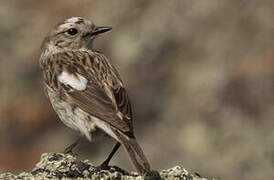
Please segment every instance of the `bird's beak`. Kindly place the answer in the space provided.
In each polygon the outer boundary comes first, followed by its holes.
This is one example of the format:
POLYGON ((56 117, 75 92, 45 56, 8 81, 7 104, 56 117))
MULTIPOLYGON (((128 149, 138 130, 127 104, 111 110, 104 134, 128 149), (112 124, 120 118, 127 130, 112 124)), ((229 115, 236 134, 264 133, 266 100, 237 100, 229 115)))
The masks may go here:
POLYGON ((88 34, 91 36, 97 35, 103 33, 104 33, 111 30, 113 28, 109 27, 96 27, 95 30, 92 31, 88 34))

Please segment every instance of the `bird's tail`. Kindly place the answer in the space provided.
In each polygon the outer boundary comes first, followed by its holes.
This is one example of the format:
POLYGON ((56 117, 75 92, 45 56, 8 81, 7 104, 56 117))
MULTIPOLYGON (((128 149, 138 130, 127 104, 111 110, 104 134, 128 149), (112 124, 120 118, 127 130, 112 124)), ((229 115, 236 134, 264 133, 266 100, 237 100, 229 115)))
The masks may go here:
POLYGON ((149 172, 150 172, 150 165, 148 161, 141 148, 137 142, 135 138, 131 138, 119 132, 115 134, 119 137, 120 142, 124 147, 128 153, 132 162, 134 165, 136 169, 139 174, 143 175, 149 172))

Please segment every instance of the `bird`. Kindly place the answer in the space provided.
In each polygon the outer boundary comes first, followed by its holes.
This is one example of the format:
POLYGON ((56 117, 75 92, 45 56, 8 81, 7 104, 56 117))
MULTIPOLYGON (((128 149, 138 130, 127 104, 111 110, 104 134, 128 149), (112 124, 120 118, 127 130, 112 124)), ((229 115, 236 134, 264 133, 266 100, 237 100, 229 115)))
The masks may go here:
MULTIPOLYGON (((99 167, 108 167, 111 159, 118 149, 122 145, 127 152, 138 173, 142 176, 150 171, 150 165, 142 149, 138 143, 134 134, 133 125, 132 109, 127 91, 119 73, 104 54, 93 48, 94 39, 103 33, 110 31, 113 28, 106 26, 96 26, 93 21, 82 17, 71 17, 58 24, 51 30, 47 34, 42 43, 40 53, 39 64, 42 71, 45 93, 50 101, 53 108, 62 122, 67 126, 74 130, 78 131, 90 141, 92 140, 92 133, 96 127, 98 128, 117 141, 114 147, 108 157, 99 167)), ((66 150, 70 151, 78 143, 76 142, 69 146, 66 150)))

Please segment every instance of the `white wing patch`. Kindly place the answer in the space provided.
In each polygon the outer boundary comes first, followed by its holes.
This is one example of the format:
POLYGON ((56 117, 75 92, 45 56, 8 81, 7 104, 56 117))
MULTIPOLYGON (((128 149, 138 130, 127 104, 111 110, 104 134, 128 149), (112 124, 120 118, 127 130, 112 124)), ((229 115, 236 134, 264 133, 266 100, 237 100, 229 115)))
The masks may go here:
POLYGON ((82 91, 86 89, 87 83, 88 82, 86 78, 78 74, 76 74, 76 77, 74 74, 70 74, 65 71, 64 71, 58 76, 58 80, 65 85, 68 85, 77 90, 82 91))

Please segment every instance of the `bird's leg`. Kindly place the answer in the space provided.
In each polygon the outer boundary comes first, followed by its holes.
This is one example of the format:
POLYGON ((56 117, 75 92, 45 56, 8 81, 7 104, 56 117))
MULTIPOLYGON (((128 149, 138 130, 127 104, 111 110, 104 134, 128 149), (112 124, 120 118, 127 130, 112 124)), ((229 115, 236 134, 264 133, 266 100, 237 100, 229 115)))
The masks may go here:
POLYGON ((72 150, 79 144, 81 137, 79 138, 73 143, 66 148, 65 149, 63 153, 66 154, 72 153, 72 150))
POLYGON ((111 160, 113 156, 117 151, 119 148, 121 144, 118 142, 116 144, 107 158, 99 167, 102 169, 108 169, 110 160, 111 160))

